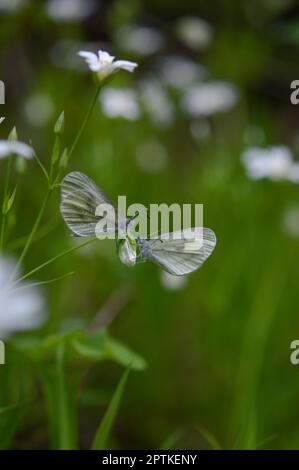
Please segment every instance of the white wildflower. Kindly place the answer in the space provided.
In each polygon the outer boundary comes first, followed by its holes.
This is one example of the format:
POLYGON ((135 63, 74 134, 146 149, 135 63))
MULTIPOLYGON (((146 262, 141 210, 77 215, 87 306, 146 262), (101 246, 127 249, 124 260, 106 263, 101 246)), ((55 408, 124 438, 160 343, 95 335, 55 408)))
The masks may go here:
POLYGON ((266 148, 254 147, 249 148, 243 152, 241 159, 246 169, 247 175, 252 179, 257 179, 268 178, 273 180, 290 179, 291 173, 292 173, 293 159, 292 155, 288 147, 280 145, 282 146, 274 146, 266 148))
POLYGON ((27 120, 33 125, 37 127, 47 124, 53 115, 54 111, 54 107, 53 102, 49 94, 43 93, 37 93, 28 98, 25 104, 24 109, 24 114, 27 120))
POLYGON ((177 25, 177 33, 179 38, 185 45, 191 49, 196 50, 203 50, 207 48, 210 44, 213 36, 213 31, 210 25, 204 20, 200 18, 192 16, 188 16, 180 19, 177 25))
POLYGON ((31 285, 25 282, 21 282, 15 285, 16 278, 21 274, 17 273, 13 276, 16 266, 15 261, 0 254, 0 339, 6 338, 15 332, 34 329, 40 326, 45 320, 45 303, 40 289, 36 286, 31 285))
POLYGON ((169 126, 173 122, 174 116, 174 111, 172 103, 165 89, 159 81, 151 79, 141 81, 140 88, 141 98, 144 104, 144 106, 149 115, 151 119, 155 124, 165 126, 169 126))
POLYGON ((5 119, 5 117, 0 117, 0 124, 2 124, 2 123, 5 119))
POLYGON ((99 99, 101 103, 103 112, 107 117, 112 118, 122 117, 129 120, 138 120, 140 113, 139 105, 135 91, 131 89, 125 88, 110 88, 106 87, 102 92, 99 99))
POLYGON ((160 62, 161 77, 163 82, 170 86, 175 88, 182 89, 189 87, 194 84, 206 77, 208 73, 206 69, 201 65, 194 62, 178 55, 174 55, 163 58, 160 62))
POLYGON ((9 11, 14 11, 24 6, 27 2, 27 0, 0 0, 0 12, 2 11, 11 12, 9 11))
POLYGON ((34 151, 32 147, 27 144, 24 143, 19 141, 1 140, 0 141, 0 159, 6 158, 7 157, 13 154, 17 155, 26 159, 30 159, 34 157, 34 151))
POLYGON ((230 110, 238 101, 238 89, 231 83, 223 81, 212 81, 190 87, 185 94, 183 98, 182 105, 183 109, 191 116, 210 116, 216 113, 230 110))
POLYGON ((86 18, 91 15, 94 11, 96 7, 96 2, 93 0, 48 0, 46 7, 46 11, 49 17, 57 21, 78 21, 86 18))
POLYGON ((123 60, 118 60, 114 61, 115 58, 107 52, 99 50, 97 54, 92 52, 86 51, 81 51, 78 53, 80 57, 84 58, 89 67, 91 71, 96 73, 99 80, 101 81, 110 75, 120 70, 125 70, 132 73, 137 66, 137 63, 123 60))
POLYGON ((117 43, 121 49, 142 56, 150 55, 156 53, 160 50, 164 43, 164 38, 160 31, 156 29, 151 27, 147 27, 131 25, 126 25, 117 30, 115 37, 117 43))

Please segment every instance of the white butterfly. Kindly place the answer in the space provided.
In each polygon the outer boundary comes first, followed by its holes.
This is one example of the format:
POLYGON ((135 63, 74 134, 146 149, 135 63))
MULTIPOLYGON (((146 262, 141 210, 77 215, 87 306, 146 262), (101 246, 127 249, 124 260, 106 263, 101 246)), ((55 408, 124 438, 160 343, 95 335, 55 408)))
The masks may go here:
MULTIPOLYGON (((187 235, 194 233, 192 229, 161 235, 157 238, 149 239, 135 237, 130 227, 132 219, 119 218, 122 227, 116 227, 117 234, 123 227, 127 228, 126 238, 117 240, 118 252, 121 261, 128 266, 134 266, 139 258, 142 261, 149 260, 153 261, 172 275, 184 275, 192 272, 199 268, 212 253, 216 244, 216 236, 211 229, 203 228, 202 235, 202 240, 191 238, 187 235)), ((96 233, 96 227, 101 217, 96 215, 96 208, 103 203, 113 206, 117 215, 117 210, 106 196, 90 178, 79 172, 70 172, 63 180, 61 184, 61 213, 67 225, 75 236, 86 237, 93 237, 96 233)), ((114 218, 107 223, 108 227, 116 223, 114 218)))

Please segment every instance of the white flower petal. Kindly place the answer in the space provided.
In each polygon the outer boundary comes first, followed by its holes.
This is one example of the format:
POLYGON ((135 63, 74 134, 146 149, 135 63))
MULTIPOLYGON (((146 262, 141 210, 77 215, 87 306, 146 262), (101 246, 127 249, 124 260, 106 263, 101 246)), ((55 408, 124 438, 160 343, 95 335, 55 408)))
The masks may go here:
POLYGON ((18 141, 0 140, 0 159, 6 158, 7 157, 13 154, 20 156, 26 159, 32 159, 34 156, 34 151, 32 147, 22 142, 18 141))
POLYGON ((114 61, 114 57, 107 52, 99 50, 97 55, 91 52, 85 51, 79 51, 79 56, 83 57, 88 65, 91 71, 96 72, 98 77, 99 81, 101 81, 108 76, 117 71, 121 69, 131 72, 137 67, 137 64, 133 62, 121 60, 114 61))
POLYGON ((298 171, 293 164, 293 157, 287 146, 273 146, 268 148, 254 147, 250 147, 243 152, 241 159, 246 169, 247 175, 252 179, 257 179, 268 178, 276 181, 283 179, 292 179, 292 169, 294 167, 293 178, 298 171))
POLYGON ((13 273, 16 269, 16 262, 14 259, 0 256, 0 339, 3 339, 15 332, 35 328, 41 325, 45 319, 45 303, 42 293, 38 287, 22 282, 16 285, 12 284, 21 273, 13 273))
POLYGON ((129 72, 133 72, 138 65, 137 63, 123 60, 118 60, 113 63, 115 69, 121 69, 125 70, 129 72))
POLYGON ((77 54, 80 56, 83 58, 84 58, 90 69, 91 70, 95 72, 99 70, 101 67, 97 55, 94 53, 86 51, 81 51, 77 54))
POLYGON ((138 119, 140 115, 140 111, 136 93, 132 89, 126 88, 116 88, 106 87, 102 92, 99 99, 102 105, 102 110, 104 114, 108 117, 113 118, 122 117, 129 120, 134 120, 138 119))

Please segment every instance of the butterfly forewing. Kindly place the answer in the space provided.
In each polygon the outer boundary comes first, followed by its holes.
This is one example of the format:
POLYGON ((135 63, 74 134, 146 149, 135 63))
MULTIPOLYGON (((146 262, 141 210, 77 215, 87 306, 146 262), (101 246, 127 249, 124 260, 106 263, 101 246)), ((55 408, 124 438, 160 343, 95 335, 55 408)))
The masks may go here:
POLYGON ((181 231, 181 238, 177 238, 177 233, 171 233, 167 238, 166 236, 150 240, 140 240, 139 244, 142 258, 147 258, 155 262, 165 270, 174 275, 184 275, 192 272, 198 269, 211 254, 216 244, 216 237, 214 233, 211 229, 203 228, 201 239, 195 238, 187 238, 181 231))
MULTIPOLYGON (((75 235, 85 237, 95 236, 96 223, 102 218, 100 216, 96 216, 96 208, 101 204, 108 204, 114 207, 109 199, 89 177, 79 172, 71 172, 62 180, 61 187, 61 205, 60 207, 63 218, 70 229, 75 235)), ((117 217, 117 212, 115 207, 115 217, 117 217)), ((109 226, 116 221, 114 219, 109 225, 109 226)))

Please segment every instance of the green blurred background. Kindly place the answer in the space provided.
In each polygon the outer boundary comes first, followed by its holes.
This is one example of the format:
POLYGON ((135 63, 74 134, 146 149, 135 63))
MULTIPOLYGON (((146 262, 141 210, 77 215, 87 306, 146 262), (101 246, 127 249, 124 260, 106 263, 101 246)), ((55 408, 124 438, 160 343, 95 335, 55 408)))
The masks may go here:
MULTIPOLYGON (((69 145, 77 132, 95 90, 92 78, 82 60, 76 57, 77 50, 108 50, 118 58, 137 61, 139 66, 135 74, 118 73, 107 87, 131 87, 141 100, 147 83, 158 84, 170 107, 171 119, 157 122, 142 103, 139 119, 109 118, 103 114, 98 103, 67 170, 82 171, 94 179, 113 200, 120 194, 127 195, 128 203, 204 203, 204 225, 215 230, 218 241, 215 251, 203 268, 189 276, 183 285, 174 285, 162 276, 160 268, 148 262, 130 269, 120 264, 112 241, 98 242, 52 264, 36 275, 35 280, 54 278, 69 271, 75 272, 72 276, 45 286, 49 317, 45 326, 35 334, 42 338, 92 321, 97 312, 114 316, 108 332, 145 357, 147 369, 130 374, 109 446, 122 449, 171 447, 209 449, 216 439, 222 448, 255 448, 294 449, 299 447, 299 368, 290 364, 290 342, 299 337, 298 242, 299 230, 287 231, 284 222, 289 210, 299 207, 299 187, 289 181, 249 180, 240 157, 246 146, 286 144, 296 157, 299 149, 298 109, 290 103, 290 82, 299 78, 299 12, 295 1, 263 0, 247 2, 223 1, 118 1, 105 2, 88 2, 76 19, 55 12, 54 2, 27 1, 8 9, 6 1, 0 2, 0 78, 6 84, 6 103, 0 110, 7 117, 0 129, 2 140, 16 124, 20 140, 31 141, 41 160, 47 165, 53 143, 53 126, 61 111, 65 109, 66 123, 64 145, 69 145), (160 62, 171 54, 202 65, 210 79, 232 82, 238 88, 238 100, 231 109, 193 120, 180 105, 188 84, 176 89, 161 79, 160 62), (128 25, 152 27, 160 39, 152 50, 145 52, 127 48, 116 32, 128 25), (203 19, 210 27, 207 41, 194 46, 179 33, 180 20, 189 16, 203 19)), ((45 401, 32 362, 8 348, 7 364, 0 369, 0 405, 8 405, 18 394, 19 373, 22 368, 24 392, 21 412, 7 447, 33 449, 50 447, 45 401)), ((120 365, 104 360, 87 368, 79 400, 80 447, 87 449, 123 370, 120 365)), ((16 255, 20 252, 19 238, 30 231, 46 191, 44 178, 35 162, 30 162, 19 185, 15 219, 11 223, 6 252, 16 255)), ((59 213, 59 191, 55 191, 46 212, 43 237, 35 242, 24 264, 26 271, 74 244, 59 213)), ((155 44, 154 37, 149 37, 144 44, 155 44)), ((1 163, 1 186, 5 168, 1 163)), ((75 361, 69 373, 80 366, 75 361)), ((46 361, 38 366, 49 368, 46 361)))

